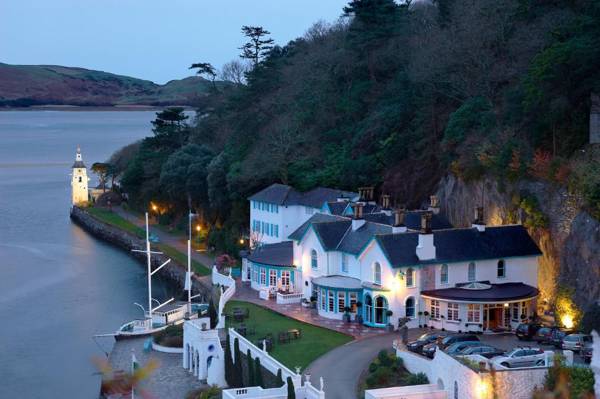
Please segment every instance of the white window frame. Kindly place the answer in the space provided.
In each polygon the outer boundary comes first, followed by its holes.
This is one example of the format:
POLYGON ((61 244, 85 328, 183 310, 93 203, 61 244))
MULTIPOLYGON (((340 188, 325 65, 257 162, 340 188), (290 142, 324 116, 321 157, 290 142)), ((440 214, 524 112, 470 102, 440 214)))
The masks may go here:
POLYGON ((285 288, 289 288, 291 284, 291 272, 288 270, 282 270, 281 273, 281 286, 285 288))
POLYGON ((444 285, 449 283, 449 269, 448 264, 442 264, 440 268, 440 284, 444 285))
POLYGON ((467 304, 467 322, 472 323, 481 323, 481 306, 478 304, 467 304))
POLYGON ((260 270, 260 284, 262 285, 266 285, 266 269, 263 267, 261 267, 260 270))
POLYGON ((269 286, 277 287, 277 270, 273 269, 269 269, 269 286))
POLYGON ((341 253, 341 271, 344 273, 348 273, 348 261, 347 256, 345 253, 341 253))
POLYGON ((318 254, 316 250, 315 249, 311 249, 310 255, 311 263, 311 269, 313 270, 317 270, 318 268, 318 254))
POLYGON ((346 293, 342 291, 338 291, 337 294, 337 299, 338 311, 339 313, 343 313, 346 305, 346 293))
POLYGON ((379 262, 374 262, 373 267, 373 283, 377 285, 381 285, 382 278, 382 274, 381 265, 379 262))
POLYGON ((430 317, 433 319, 439 319, 440 317, 440 301, 438 300, 432 299, 430 302, 430 317))
POLYGON ((411 268, 408 268, 406 272, 406 286, 407 288, 411 288, 415 287, 415 269, 411 268))
POLYGON ((327 305, 328 303, 327 311, 330 312, 334 312, 335 310, 335 298, 334 293, 332 290, 328 290, 328 295, 327 299, 328 299, 327 305))
POLYGON ((326 290, 324 289, 322 289, 318 292, 320 292, 321 302, 321 308, 324 312, 326 309, 326 290))
POLYGON ((459 305, 458 303, 448 302, 447 305, 447 320, 450 321, 458 321, 459 319, 459 305))
POLYGON ((351 309, 351 313, 356 313, 357 309, 357 307, 356 305, 358 301, 358 294, 355 292, 350 292, 349 295, 349 306, 351 309))

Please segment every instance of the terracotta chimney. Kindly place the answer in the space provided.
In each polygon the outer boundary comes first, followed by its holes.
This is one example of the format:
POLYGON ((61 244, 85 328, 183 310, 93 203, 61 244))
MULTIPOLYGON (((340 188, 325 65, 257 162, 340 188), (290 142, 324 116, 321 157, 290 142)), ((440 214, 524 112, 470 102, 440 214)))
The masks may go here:
POLYGON ((357 203, 352 204, 353 211, 352 226, 352 230, 355 231, 365 224, 365 220, 363 218, 363 209, 364 203, 360 202, 355 202, 357 203))
POLYGON ((484 208, 482 207, 476 207, 475 210, 475 218, 472 224, 472 227, 475 228, 480 232, 485 232, 486 224, 485 226, 484 217, 484 208))
POLYGON ((383 195, 382 196, 382 208, 385 209, 390 209, 390 195, 385 194, 383 195))
POLYGON ((439 201, 438 197, 435 195, 431 195, 430 198, 430 202, 429 209, 427 209, 435 214, 439 214, 440 210, 439 201))
POLYGON ((416 254, 419 260, 430 260, 436 258, 436 249, 434 243, 434 235, 432 231, 431 226, 432 212, 426 211, 421 216, 421 230, 418 237, 418 244, 416 248, 416 254))
POLYGON ((405 218, 405 208, 403 207, 399 207, 401 208, 396 209, 394 213, 394 224, 392 228, 393 235, 394 234, 399 233, 403 233, 407 231, 407 227, 406 227, 404 222, 405 218))

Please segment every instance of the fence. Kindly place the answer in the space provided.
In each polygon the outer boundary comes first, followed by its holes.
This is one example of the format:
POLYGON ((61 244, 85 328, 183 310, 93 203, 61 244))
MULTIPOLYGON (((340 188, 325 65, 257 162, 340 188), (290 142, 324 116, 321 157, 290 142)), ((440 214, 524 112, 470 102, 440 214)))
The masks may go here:
POLYGON ((278 292, 276 298, 276 303, 279 304, 287 304, 300 303, 303 296, 303 293, 283 294, 278 292))

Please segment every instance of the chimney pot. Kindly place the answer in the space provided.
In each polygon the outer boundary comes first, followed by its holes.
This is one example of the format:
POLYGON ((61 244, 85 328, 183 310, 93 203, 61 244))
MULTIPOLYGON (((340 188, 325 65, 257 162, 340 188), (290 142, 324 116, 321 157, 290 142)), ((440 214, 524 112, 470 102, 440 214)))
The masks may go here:
POLYGON ((483 207, 480 206, 475 208, 475 219, 472 224, 472 227, 477 228, 478 232, 483 232, 485 231, 484 212, 483 207))
POLYGON ((421 233, 424 234, 431 234, 432 232, 431 224, 432 220, 432 212, 428 211, 422 213, 421 218, 421 233))

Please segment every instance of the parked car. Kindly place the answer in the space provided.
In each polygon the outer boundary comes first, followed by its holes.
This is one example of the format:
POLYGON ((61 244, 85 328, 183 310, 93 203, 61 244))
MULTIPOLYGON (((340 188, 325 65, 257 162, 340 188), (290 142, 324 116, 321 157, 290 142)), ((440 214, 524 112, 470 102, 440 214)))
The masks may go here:
POLYGON ((478 336, 470 334, 463 334, 459 335, 450 335, 442 339, 441 343, 434 342, 430 344, 425 345, 422 350, 422 354, 432 359, 438 346, 443 350, 453 344, 458 342, 475 341, 479 341, 478 336))
POLYGON ((421 353, 424 346, 431 343, 435 343, 439 338, 443 338, 447 336, 447 334, 442 332, 433 332, 431 333, 426 333, 417 338, 417 340, 409 342, 407 345, 407 349, 413 352, 421 353))
POLYGON ((480 346, 470 346, 463 348, 464 349, 457 354, 460 355, 480 355, 489 359, 499 356, 505 355, 505 351, 491 346, 485 345, 480 346))
POLYGON ((586 342, 583 348, 582 352, 582 356, 585 363, 591 363, 592 356, 593 352, 593 343, 591 342, 586 342))
POLYGON ((503 356, 495 357, 494 362, 508 368, 519 367, 523 367, 544 366, 546 359, 546 352, 538 348, 520 347, 514 349, 503 356))
POLYGON ((592 342, 592 338, 590 335, 580 334, 569 334, 563 338, 562 343, 562 349, 567 350, 571 350, 577 353, 581 352, 585 345, 592 342))
POLYGON ((532 340, 535 335, 540 328, 542 328, 542 325, 535 323, 520 323, 517 327, 515 334, 519 340, 532 340))
POLYGON ((463 350, 469 347, 483 346, 485 344, 479 341, 462 341, 453 344, 449 346, 444 350, 447 354, 452 355, 457 355, 463 350))
POLYGON ((541 327, 536 333, 534 338, 538 344, 554 345, 555 347, 560 348, 562 343, 562 338, 567 335, 573 331, 555 326, 550 327, 541 327))

